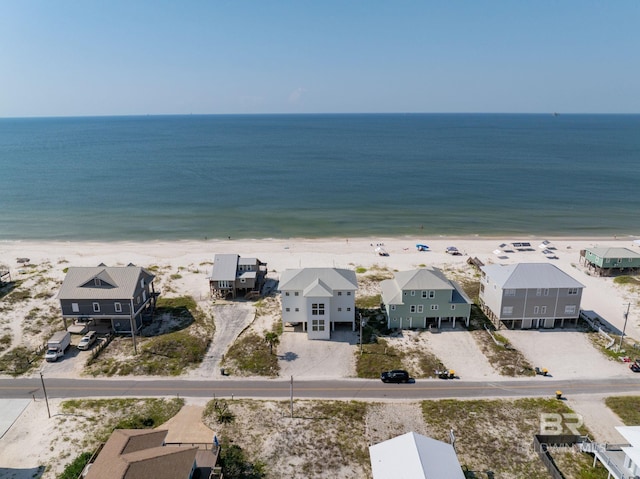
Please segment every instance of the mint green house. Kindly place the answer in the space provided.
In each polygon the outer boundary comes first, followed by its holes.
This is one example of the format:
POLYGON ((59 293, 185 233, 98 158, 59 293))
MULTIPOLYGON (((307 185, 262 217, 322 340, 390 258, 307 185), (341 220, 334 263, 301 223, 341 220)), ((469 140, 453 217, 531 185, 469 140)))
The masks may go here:
POLYGON ((443 322, 450 323, 454 329, 457 321, 462 321, 468 326, 472 302, 457 283, 448 279, 441 271, 435 268, 423 268, 414 270, 400 272, 396 273, 393 279, 381 281, 382 300, 386 314, 388 328, 393 329, 441 327, 443 322))
POLYGON ((616 247, 596 247, 584 249, 580 253, 580 262, 590 270, 600 276, 609 276, 613 274, 636 273, 640 270, 640 254, 626 248, 616 247))

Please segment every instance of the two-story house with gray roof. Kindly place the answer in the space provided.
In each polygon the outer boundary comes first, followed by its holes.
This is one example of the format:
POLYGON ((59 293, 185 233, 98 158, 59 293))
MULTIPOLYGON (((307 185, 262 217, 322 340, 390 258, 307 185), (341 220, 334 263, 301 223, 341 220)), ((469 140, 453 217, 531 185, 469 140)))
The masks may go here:
POLYGON ((267 272, 267 264, 262 262, 256 258, 243 258, 236 254, 215 254, 211 275, 208 277, 212 296, 216 297, 225 298, 229 297, 234 298, 239 294, 246 294, 250 292, 260 292, 265 280, 267 272))
POLYGON ((65 328, 68 328, 67 320, 75 321, 79 319, 92 319, 97 323, 109 323, 116 333, 129 333, 139 330, 142 326, 142 315, 147 312, 151 313, 155 304, 157 295, 153 286, 155 276, 143 268, 132 265, 124 267, 109 267, 103 265, 96 267, 70 267, 58 294, 65 328))
POLYGON ((509 265, 489 265, 481 267, 481 279, 479 299, 482 309, 498 328, 502 324, 512 329, 546 328, 563 327, 567 323, 576 325, 579 317, 581 299, 584 286, 569 275, 554 265, 547 263, 521 263, 509 265))
POLYGON ((382 300, 386 314, 388 328, 417 328, 442 327, 443 321, 451 324, 454 329, 457 321, 462 321, 468 327, 472 302, 458 284, 450 280, 439 270, 435 268, 421 268, 416 270, 404 271, 395 273, 394 278, 381 282, 382 300))
POLYGON ((640 270, 640 254, 627 248, 615 247, 593 247, 580 251, 580 262, 586 266, 590 271, 595 273, 600 276, 610 276, 614 274, 637 274, 640 270))
POLYGON ((343 324, 348 325, 355 331, 355 293, 357 289, 357 280, 355 272, 347 269, 329 268, 303 268, 305 269, 286 270, 281 274, 279 286, 281 294, 283 323, 302 323, 304 329, 307 333, 309 339, 330 339, 331 331, 335 329, 336 324, 343 324))

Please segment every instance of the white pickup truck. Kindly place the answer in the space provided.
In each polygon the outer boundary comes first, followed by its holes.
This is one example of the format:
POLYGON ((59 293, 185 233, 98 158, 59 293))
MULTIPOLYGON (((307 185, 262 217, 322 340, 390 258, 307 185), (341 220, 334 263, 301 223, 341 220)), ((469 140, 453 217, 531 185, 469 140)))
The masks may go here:
POLYGON ((47 350, 45 354, 45 359, 49 362, 55 362, 60 357, 62 357, 70 345, 71 341, 71 334, 67 331, 60 331, 55 333, 47 342, 47 350))

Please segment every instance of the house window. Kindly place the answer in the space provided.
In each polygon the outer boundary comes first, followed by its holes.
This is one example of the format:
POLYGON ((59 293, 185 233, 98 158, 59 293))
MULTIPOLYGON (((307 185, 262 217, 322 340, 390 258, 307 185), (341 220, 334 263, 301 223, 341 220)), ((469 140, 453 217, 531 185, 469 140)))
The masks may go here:
POLYGON ((451 305, 451 310, 455 310, 456 305, 454 304, 451 305))
POLYGON ((576 308, 576 306, 574 305, 568 305, 566 306, 565 307, 565 314, 575 314, 576 308))
POLYGON ((546 314, 547 307, 545 306, 541 306, 541 314, 546 314))
POLYGON ((241 278, 240 281, 240 283, 246 283, 246 278, 241 278))
POLYGON ((578 293, 578 288, 569 288, 568 291, 568 295, 577 295, 578 293))
POLYGON ((541 288, 537 288, 536 292, 536 296, 541 296, 542 292, 542 289, 541 288))
POLYGON ((338 307, 338 312, 341 312, 342 310, 342 308, 340 307, 338 307))
POLYGON ((416 313, 416 305, 411 305, 410 308, 410 313, 416 313))
POLYGON ((434 305, 431 305, 430 309, 433 310, 438 310, 439 308, 440 307, 436 304, 432 304, 434 305))
POLYGON ((511 306, 505 306, 504 308, 503 306, 502 313, 504 315, 509 315, 513 314, 513 307, 511 306))
POLYGON ((324 303, 313 303, 312 306, 312 315, 324 315, 325 313, 325 307, 324 303))
POLYGON ((299 296, 299 292, 297 290, 294 294, 294 296, 299 296))
POLYGON ((515 296, 516 294, 516 290, 514 289, 505 289, 505 296, 515 296))
POLYGON ((347 296, 351 296, 351 292, 349 290, 347 293, 347 296))
POLYGON ((431 290, 429 292, 429 298, 431 299, 435 298, 435 291, 431 290))
POLYGON ((396 305, 391 305, 390 309, 393 311, 395 311, 396 307, 396 305))
POLYGON ((422 291, 422 298, 427 298, 427 291, 422 291))
POLYGON ((230 288, 230 282, 226 280, 220 280, 222 281, 218 281, 218 284, 219 288, 223 289, 227 289, 230 288))
POLYGON ((608 258, 606 258, 604 262, 606 263, 610 263, 610 259, 608 258))
POLYGON ((290 312, 290 308, 287 307, 285 311, 288 312, 290 312))
POLYGON ((342 296, 342 291, 338 291, 337 294, 338 296, 342 296))
POLYGON ((96 302, 94 302, 93 305, 93 311, 97 313, 98 312, 100 312, 100 304, 96 302))
POLYGON ((115 312, 119 313, 122 312, 122 306, 120 302, 115 302, 114 304, 115 312))
POLYGON ((77 303, 73 303, 71 304, 72 308, 72 312, 77 313, 79 312, 79 304, 77 303))
POLYGON ((533 311, 534 314, 539 314, 540 308, 539 306, 534 306, 533 311))
POLYGON ((324 331, 325 329, 325 321, 323 320, 319 320, 316 319, 312 320, 312 331, 324 331))
POLYGON ((285 292, 285 296, 289 296, 291 294, 289 292, 285 292))
POLYGON ((139 295, 136 299, 136 303, 139 304, 140 304, 141 300, 140 301, 140 297, 139 295))
POLYGON ((347 312, 350 312, 351 311, 351 307, 348 307, 347 310, 347 312))
POLYGON ((101 280, 98 278, 94 278, 94 285, 97 286, 101 286, 101 280))
POLYGON ((299 308, 295 308, 295 312, 299 312, 299 308))
POLYGON ((544 296, 548 296, 549 294, 549 289, 547 288, 546 287, 543 291, 544 296))
POLYGON ((411 292, 411 296, 415 296, 415 290, 412 290, 411 292))
POLYGON ((417 310, 418 313, 422 313, 423 311, 423 305, 418 305, 417 310))
POLYGON ((145 281, 143 277, 140 281, 140 287, 143 288, 145 287, 145 281))

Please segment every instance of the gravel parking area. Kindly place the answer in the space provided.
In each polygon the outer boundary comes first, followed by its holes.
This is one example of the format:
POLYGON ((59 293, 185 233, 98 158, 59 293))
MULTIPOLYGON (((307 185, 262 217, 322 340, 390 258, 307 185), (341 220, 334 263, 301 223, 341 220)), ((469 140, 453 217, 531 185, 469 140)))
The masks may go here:
POLYGON ((425 332, 421 333, 426 340, 428 348, 440 359, 447 368, 455 370, 457 376, 463 379, 472 379, 476 380, 487 379, 498 379, 502 378, 489 362, 481 350, 470 332, 465 329, 459 328, 455 330, 451 329, 443 329, 440 333, 436 334, 425 332))
POLYGON ((306 333, 302 331, 301 327, 297 327, 295 331, 287 331, 282 334, 278 348, 280 371, 280 376, 309 379, 314 378, 339 378, 355 376, 355 354, 358 342, 357 333, 348 328, 337 327, 331 334, 331 340, 309 340, 306 333))
POLYGON ((599 378, 617 376, 627 376, 631 373, 627 365, 610 360, 594 347, 586 333, 573 330, 543 329, 541 330, 500 330, 500 334, 507 338, 514 347, 522 352, 532 365, 542 368, 547 368, 553 377, 559 379, 590 378, 599 378))

